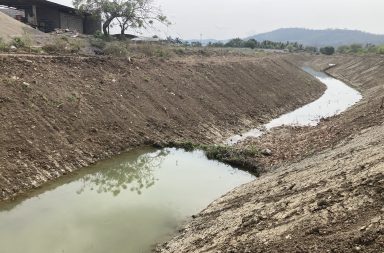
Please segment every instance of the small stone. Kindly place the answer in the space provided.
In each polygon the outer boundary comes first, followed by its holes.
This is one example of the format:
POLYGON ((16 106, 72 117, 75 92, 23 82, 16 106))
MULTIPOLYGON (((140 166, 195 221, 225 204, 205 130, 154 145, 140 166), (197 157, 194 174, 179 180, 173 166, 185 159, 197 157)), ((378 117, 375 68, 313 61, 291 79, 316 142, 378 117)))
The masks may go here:
POLYGON ((360 251, 361 249, 361 247, 357 246, 353 249, 355 249, 355 251, 360 251))
POLYGON ((371 218, 371 223, 376 224, 374 223, 379 223, 381 219, 381 217, 376 217, 372 219, 371 218))
POLYGON ((26 82, 21 83, 24 85, 22 86, 29 87, 30 85, 30 84, 26 82))
POLYGON ((271 156, 272 155, 272 151, 271 150, 267 148, 268 149, 264 149, 261 151, 261 155, 262 154, 266 156, 271 156))

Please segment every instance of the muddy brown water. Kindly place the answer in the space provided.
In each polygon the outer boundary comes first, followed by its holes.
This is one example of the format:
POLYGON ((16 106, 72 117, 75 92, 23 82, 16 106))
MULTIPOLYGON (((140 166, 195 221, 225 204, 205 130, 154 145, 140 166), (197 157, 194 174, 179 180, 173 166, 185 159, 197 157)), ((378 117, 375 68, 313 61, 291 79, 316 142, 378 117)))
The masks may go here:
POLYGON ((122 252, 127 253, 150 252, 154 245, 165 240, 174 233, 183 221, 202 210, 214 200, 230 190, 255 178, 253 175, 215 161, 209 161, 201 151, 190 152, 174 149, 156 150, 148 148, 129 152, 99 163, 41 189, 28 198, 0 206, 0 253, 60 253, 64 252, 79 253, 102 253, 109 252, 118 253, 122 252))
POLYGON ((339 114, 351 107, 362 99, 361 93, 341 81, 330 76, 322 72, 319 72, 307 67, 306 66, 303 70, 325 84, 327 88, 323 95, 318 99, 313 102, 281 116, 258 128, 253 129, 240 135, 235 135, 226 140, 226 144, 232 145, 242 141, 249 137, 259 137, 265 133, 265 132, 277 127, 286 126, 315 126, 324 118, 328 118, 339 114))

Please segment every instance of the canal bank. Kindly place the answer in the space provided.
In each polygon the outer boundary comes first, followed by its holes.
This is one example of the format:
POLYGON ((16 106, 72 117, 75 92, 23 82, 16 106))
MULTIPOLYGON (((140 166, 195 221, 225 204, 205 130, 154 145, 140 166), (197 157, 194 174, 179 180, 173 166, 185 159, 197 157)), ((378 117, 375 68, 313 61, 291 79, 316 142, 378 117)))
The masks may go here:
POLYGON ((94 163, 138 146, 149 144, 174 141, 191 141, 207 144, 217 143, 234 132, 262 124, 279 115, 292 110, 318 98, 326 87, 277 55, 255 57, 203 57, 174 60, 97 58, 4 56, 0 62, 0 120, 0 155, 0 196, 1 200, 13 198, 31 189, 37 188, 50 181, 94 163))
POLYGON ((383 197, 384 163, 384 111, 381 105, 384 94, 383 80, 384 62, 383 57, 358 57, 354 56, 320 57, 304 57, 300 55, 288 58, 299 66, 306 64, 318 70, 326 68, 331 63, 337 66, 328 70, 329 74, 340 79, 362 92, 363 100, 344 113, 322 121, 317 127, 308 127, 300 128, 292 127, 275 129, 261 138, 250 140, 240 145, 239 149, 252 145, 262 148, 271 148, 272 155, 259 157, 256 162, 268 168, 269 172, 252 182, 236 189, 217 200, 184 227, 176 237, 157 248, 159 252, 356 252, 380 252, 384 245, 383 197))

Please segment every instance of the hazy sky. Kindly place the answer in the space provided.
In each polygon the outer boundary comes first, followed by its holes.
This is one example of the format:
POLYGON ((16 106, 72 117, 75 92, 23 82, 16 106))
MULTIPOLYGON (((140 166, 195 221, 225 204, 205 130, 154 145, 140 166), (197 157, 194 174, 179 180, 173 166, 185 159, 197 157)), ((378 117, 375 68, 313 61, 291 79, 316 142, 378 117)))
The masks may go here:
MULTIPOLYGON (((184 39, 200 38, 201 33, 204 40, 209 38, 218 39, 226 39, 236 37, 245 37, 259 33, 273 30, 279 28, 293 27, 316 28, 343 28, 356 29, 375 33, 384 34, 384 0, 155 0, 155 3, 161 7, 164 13, 170 20, 174 24, 169 27, 160 27, 161 31, 155 30, 149 31, 152 35, 157 34, 161 36, 171 35, 180 37, 184 39)), ((64 4, 70 4, 73 0, 50 0, 52 1, 64 4)))

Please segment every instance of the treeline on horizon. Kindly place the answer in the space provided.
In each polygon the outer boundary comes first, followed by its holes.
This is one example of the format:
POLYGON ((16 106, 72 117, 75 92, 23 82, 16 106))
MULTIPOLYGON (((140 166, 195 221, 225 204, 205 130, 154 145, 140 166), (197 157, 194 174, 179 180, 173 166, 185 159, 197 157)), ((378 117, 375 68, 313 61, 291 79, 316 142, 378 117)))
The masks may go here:
POLYGON ((289 51, 300 51, 307 50, 312 51, 316 49, 312 47, 304 47, 303 45, 296 42, 275 42, 267 40, 262 41, 258 41, 254 39, 244 40, 239 38, 235 38, 225 43, 221 42, 217 42, 213 43, 212 42, 208 43, 207 47, 218 47, 239 48, 262 49, 288 50, 289 51))
MULTIPOLYGON (((258 41, 254 39, 244 40, 240 38, 230 39, 227 43, 221 42, 209 42, 206 47, 227 48, 241 48, 260 49, 283 50, 291 52, 302 52, 319 53, 326 54, 330 55, 335 53, 335 52, 343 54, 365 54, 369 53, 378 54, 384 54, 384 45, 365 44, 365 45, 356 43, 349 45, 343 45, 338 47, 328 46, 318 48, 314 46, 305 46, 297 42, 275 42, 267 40, 263 41, 258 41)), ((189 44, 192 46, 202 46, 200 42, 193 42, 189 44)))
POLYGON ((314 53, 318 52, 326 54, 333 54, 334 52, 343 53, 373 53, 384 54, 384 45, 380 45, 368 44, 364 45, 360 44, 343 45, 336 48, 331 46, 321 47, 320 48, 313 46, 304 46, 297 42, 275 42, 266 40, 261 42, 254 39, 244 40, 237 38, 229 41, 225 43, 221 42, 210 43, 206 46, 211 47, 218 47, 241 48, 264 49, 287 50, 291 52, 300 51, 305 51, 314 53))

